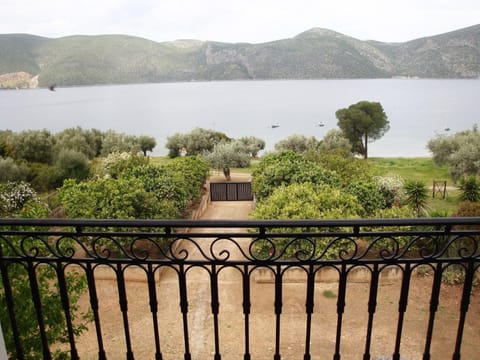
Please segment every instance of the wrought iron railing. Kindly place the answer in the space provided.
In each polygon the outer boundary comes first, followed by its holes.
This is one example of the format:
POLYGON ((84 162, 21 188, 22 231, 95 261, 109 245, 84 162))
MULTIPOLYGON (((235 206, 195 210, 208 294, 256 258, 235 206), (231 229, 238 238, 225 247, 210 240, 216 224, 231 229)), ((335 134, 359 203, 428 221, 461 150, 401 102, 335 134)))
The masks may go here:
POLYGON ((68 350, 70 358, 185 359, 279 359, 283 358, 324 359, 471 359, 480 357, 480 307, 475 284, 478 279, 480 226, 480 218, 440 218, 434 219, 258 221, 108 220, 18 219, 0 219, 0 260, 1 280, 0 295, 4 322, 2 326, 11 359, 29 358, 32 354, 27 334, 23 334, 21 323, 28 316, 40 343, 43 358, 48 359, 58 350, 68 350), (61 310, 57 320, 65 326, 65 344, 52 343, 47 322, 43 291, 57 292, 61 310), (68 281, 72 275, 83 278, 86 283, 85 293, 77 300, 72 297, 68 281), (88 330, 79 335, 75 330, 79 321, 73 310, 89 312, 88 330), (38 279, 39 273, 47 268, 53 270, 46 289, 38 279), (29 290, 28 296, 20 297, 19 270, 29 290), (444 280, 451 276, 459 285, 445 285, 444 280))

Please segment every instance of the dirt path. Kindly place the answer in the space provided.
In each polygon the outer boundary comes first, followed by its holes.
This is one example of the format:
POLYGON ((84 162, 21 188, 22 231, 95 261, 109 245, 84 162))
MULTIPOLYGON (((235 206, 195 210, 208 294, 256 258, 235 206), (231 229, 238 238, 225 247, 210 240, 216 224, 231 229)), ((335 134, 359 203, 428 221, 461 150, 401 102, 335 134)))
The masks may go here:
MULTIPOLYGON (((193 360, 214 359, 214 323, 211 308, 211 294, 209 274, 206 270, 195 268, 187 273, 189 343, 193 360)), ((243 359, 244 347, 244 318, 242 304, 242 279, 238 270, 227 268, 221 270, 218 281, 220 310, 219 315, 220 350, 223 360, 243 359)), ((159 304, 160 341, 164 360, 183 359, 184 350, 183 335, 183 322, 179 307, 178 275, 172 270, 163 273, 157 285, 159 304)), ((251 281, 250 350, 253 359, 265 360, 274 358, 275 342, 274 285, 269 282, 251 281)), ((303 359, 305 347, 305 332, 306 320, 305 307, 306 289, 304 281, 294 281, 283 284, 283 306, 281 318, 281 349, 282 359, 303 359)), ((338 289, 337 282, 316 282, 315 287, 315 306, 312 321, 312 339, 311 343, 312 359, 333 359, 337 321, 336 309, 338 289)), ((346 304, 342 327, 341 349, 342 359, 359 359, 363 358, 368 311, 368 283, 359 281, 349 281, 347 288, 346 304)), ((429 310, 429 296, 432 284, 432 278, 414 276, 412 282, 402 341, 402 360, 412 360, 421 359, 429 310)), ((388 360, 393 352, 398 314, 398 304, 400 280, 384 279, 380 282, 377 310, 375 315, 371 352, 373 360, 388 360)), ((130 332, 136 359, 154 359, 154 345, 152 319, 148 302, 148 288, 140 273, 139 281, 128 281, 127 286, 130 332)), ((109 359, 125 359, 125 344, 122 318, 118 308, 118 297, 115 280, 99 280, 98 286, 105 347, 109 359)), ((432 359, 451 359, 458 323, 457 315, 459 307, 461 288, 454 286, 443 286, 434 331, 435 340, 432 346, 432 359)), ((480 353, 480 292, 475 288, 466 323, 462 359, 477 359, 480 353)), ((203 216, 204 219, 247 219, 252 205, 250 202, 213 202, 203 216)), ((97 352, 94 330, 80 338, 78 345, 82 359, 97 359, 97 352)), ((230 252, 231 259, 238 255, 238 249, 226 239, 220 246, 230 252)), ((186 246, 192 257, 197 256, 199 249, 186 246)), ((210 242, 205 240, 205 252, 210 242)), ((241 229, 226 229, 225 231, 239 231, 241 229)), ((242 246, 249 246, 238 239, 242 246)))

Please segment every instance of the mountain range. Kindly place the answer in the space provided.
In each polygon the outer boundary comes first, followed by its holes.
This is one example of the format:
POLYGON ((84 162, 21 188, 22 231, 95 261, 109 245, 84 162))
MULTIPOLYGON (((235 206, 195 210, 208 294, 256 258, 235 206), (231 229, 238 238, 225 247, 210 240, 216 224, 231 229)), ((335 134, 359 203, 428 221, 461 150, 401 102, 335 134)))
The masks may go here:
POLYGON ((58 38, 49 38, 26 34, 0 34, 0 88, 27 88, 52 86, 74 86, 104 84, 252 79, 315 79, 411 77, 420 78, 480 78, 480 24, 447 33, 400 43, 388 43, 376 41, 363 41, 328 29, 313 28, 292 38, 257 44, 190 40, 179 40, 168 42, 156 42, 141 38, 123 35, 70 36, 58 38))

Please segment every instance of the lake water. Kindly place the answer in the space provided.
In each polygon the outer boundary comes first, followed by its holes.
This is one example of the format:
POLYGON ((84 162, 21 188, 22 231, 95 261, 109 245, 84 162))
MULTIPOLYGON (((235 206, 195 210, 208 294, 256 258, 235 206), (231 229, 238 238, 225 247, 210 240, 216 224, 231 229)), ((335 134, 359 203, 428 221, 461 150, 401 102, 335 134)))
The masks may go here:
POLYGON ((9 129, 17 132, 26 129, 47 129, 53 132, 72 127, 108 129, 135 135, 145 134, 156 138, 158 144, 153 154, 166 154, 165 143, 167 137, 177 132, 187 132, 196 127, 212 129, 226 133, 230 137, 255 136, 266 140, 266 150, 272 150, 275 143, 292 134, 302 134, 320 139, 331 129, 337 127, 336 111, 362 100, 377 101, 382 104, 390 122, 390 129, 385 136, 369 145, 369 156, 390 157, 430 156, 426 146, 428 140, 450 128, 450 133, 472 128, 479 120, 480 80, 414 80, 385 79, 381 80, 326 80, 242 81, 174 83, 58 88, 54 92, 44 89, 9 91, 0 91, 0 129, 9 129), (279 124, 279 128, 272 128, 271 124, 279 124), (316 126, 321 121, 325 126, 316 126))

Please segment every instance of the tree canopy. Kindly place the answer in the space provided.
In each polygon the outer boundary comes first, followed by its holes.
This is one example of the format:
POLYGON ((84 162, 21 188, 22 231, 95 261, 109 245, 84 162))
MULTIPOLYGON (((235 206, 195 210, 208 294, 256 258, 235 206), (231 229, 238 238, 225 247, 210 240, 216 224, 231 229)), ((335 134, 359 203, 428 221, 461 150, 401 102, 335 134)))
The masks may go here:
POLYGON ((212 151, 214 147, 217 143, 230 141, 231 139, 223 133, 212 130, 200 128, 196 128, 187 133, 177 133, 167 138, 166 148, 169 150, 168 156, 172 158, 179 156, 182 149, 186 149, 188 155, 199 155, 206 151, 212 151))
POLYGON ((438 165, 448 165, 453 179, 456 180, 465 176, 476 175, 480 174, 480 133, 475 125, 471 130, 459 132, 450 136, 440 135, 429 141, 427 145, 433 156, 434 163, 438 165))
POLYGON ((361 101, 346 108, 340 109, 335 113, 338 120, 338 125, 346 137, 352 144, 352 152, 360 154, 366 159, 368 158, 368 142, 376 140, 382 137, 390 128, 389 122, 381 104, 378 102, 361 101))

